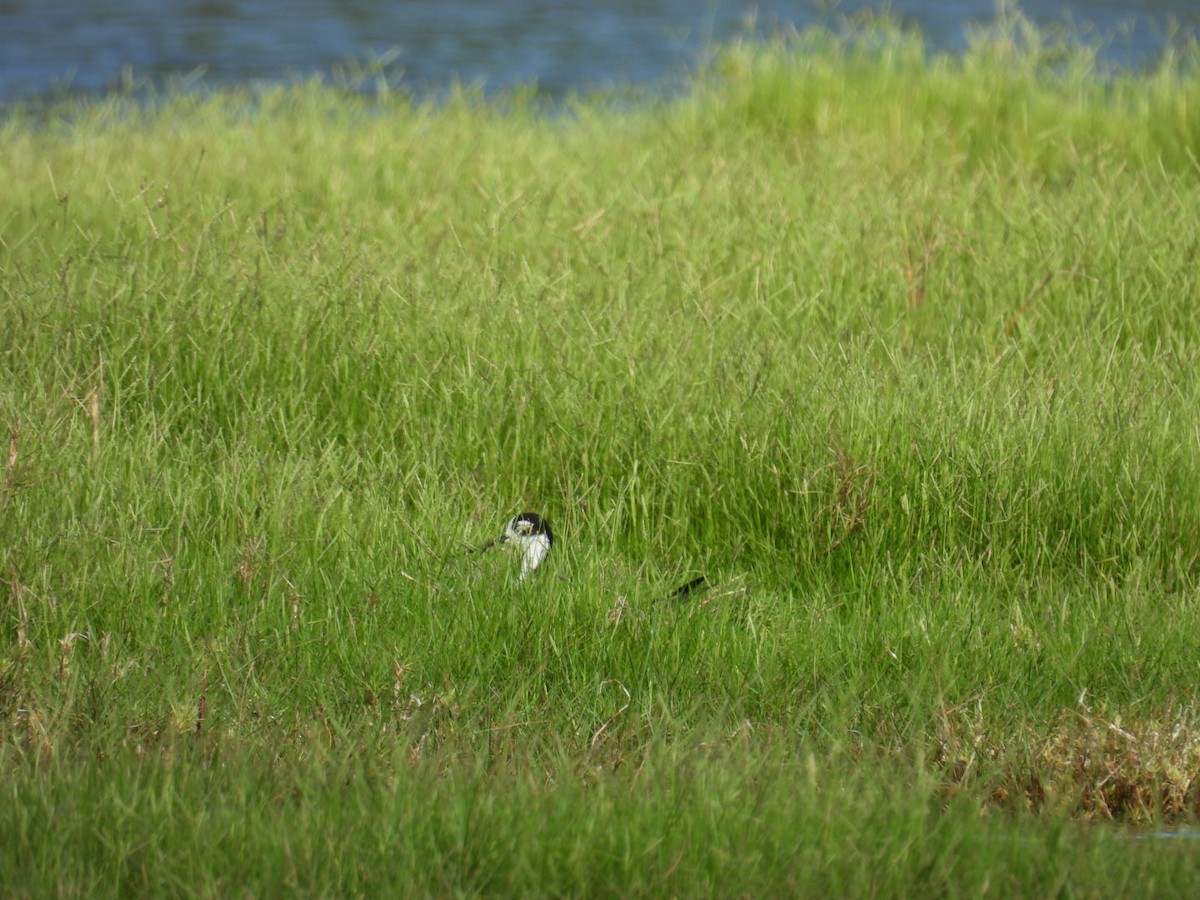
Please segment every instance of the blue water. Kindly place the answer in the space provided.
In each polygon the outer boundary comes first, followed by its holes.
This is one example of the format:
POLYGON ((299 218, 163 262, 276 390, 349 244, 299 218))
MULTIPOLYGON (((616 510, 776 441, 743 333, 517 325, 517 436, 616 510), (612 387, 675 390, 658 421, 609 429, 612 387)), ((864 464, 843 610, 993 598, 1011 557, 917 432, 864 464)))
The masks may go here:
MULTIPOLYGON (((747 3, 707 0, 293 0, 0 0, 0 104, 26 101, 61 93, 96 94, 126 86, 131 77, 155 84, 197 74, 204 85, 283 80, 331 72, 350 63, 393 54, 404 84, 418 92, 437 91, 456 80, 482 84, 488 92, 531 82, 552 97, 597 86, 664 84, 686 72, 710 45, 756 30, 834 23, 837 17, 881 6, 864 0, 747 3)), ((1145 67, 1159 58, 1173 22, 1185 37, 1200 38, 1200 0, 1042 0, 1026 0, 1021 12, 1044 29, 1068 24, 1104 46, 1103 60, 1116 66, 1145 67)), ((934 52, 963 49, 969 25, 993 20, 996 0, 891 0, 890 10, 922 30, 934 52)))

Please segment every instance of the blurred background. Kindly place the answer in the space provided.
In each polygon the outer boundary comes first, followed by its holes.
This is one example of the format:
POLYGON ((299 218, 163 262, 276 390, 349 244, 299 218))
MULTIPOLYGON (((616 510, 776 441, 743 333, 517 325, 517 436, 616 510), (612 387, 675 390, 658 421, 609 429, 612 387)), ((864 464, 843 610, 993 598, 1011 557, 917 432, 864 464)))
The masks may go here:
POLYGON ((1014 8, 1048 33, 1067 29, 1102 49, 1103 64, 1136 68, 1155 64, 1167 44, 1200 36, 1200 0, 1025 0, 1019 7, 990 0, 893 0, 887 5, 866 0, 762 0, 755 4, 731 0, 292 0, 0 0, 0 104, 35 101, 65 94, 96 94, 181 81, 206 85, 297 79, 382 60, 403 85, 418 94, 435 93, 456 81, 480 85, 489 93, 529 83, 553 99, 574 91, 629 85, 671 89, 703 56, 705 49, 736 37, 819 24, 834 26, 843 18, 886 8, 904 23, 918 27, 934 52, 962 50, 972 27, 992 22, 1014 8))

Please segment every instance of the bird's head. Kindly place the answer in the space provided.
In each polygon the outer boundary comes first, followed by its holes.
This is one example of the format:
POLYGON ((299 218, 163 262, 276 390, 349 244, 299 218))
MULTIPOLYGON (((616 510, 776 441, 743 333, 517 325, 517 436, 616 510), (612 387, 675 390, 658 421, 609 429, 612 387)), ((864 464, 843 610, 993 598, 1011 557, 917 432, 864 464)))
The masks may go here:
POLYGON ((515 545, 521 553, 522 559, 521 580, 527 577, 545 558, 553 543, 553 533, 548 523, 537 513, 523 512, 509 521, 503 535, 498 539, 498 543, 504 545, 515 545))

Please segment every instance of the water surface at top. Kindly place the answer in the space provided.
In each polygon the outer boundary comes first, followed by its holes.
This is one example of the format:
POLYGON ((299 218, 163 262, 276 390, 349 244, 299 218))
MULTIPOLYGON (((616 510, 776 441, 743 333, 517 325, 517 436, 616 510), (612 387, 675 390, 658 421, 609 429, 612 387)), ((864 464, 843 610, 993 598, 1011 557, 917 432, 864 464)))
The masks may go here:
MULTIPOLYGON (((288 0, 0 0, 0 104, 26 100, 58 92, 101 93, 122 85, 127 73, 159 83, 200 70, 206 86, 329 74, 339 66, 394 52, 405 83, 417 91, 438 90, 456 80, 481 84, 490 91, 533 82, 552 97, 597 86, 657 84, 687 71, 708 47, 746 33, 751 22, 758 31, 832 23, 839 17, 881 7, 866 0, 829 2, 645 0, 288 0)), ((1200 37, 1200 4, 1195 0, 1026 0, 1020 11, 1041 27, 1051 29, 1069 23, 1103 45, 1106 62, 1139 67, 1156 61, 1174 22, 1187 37, 1200 37)), ((921 29, 934 52, 963 49, 967 26, 995 19, 995 0, 891 0, 890 10, 921 29)))

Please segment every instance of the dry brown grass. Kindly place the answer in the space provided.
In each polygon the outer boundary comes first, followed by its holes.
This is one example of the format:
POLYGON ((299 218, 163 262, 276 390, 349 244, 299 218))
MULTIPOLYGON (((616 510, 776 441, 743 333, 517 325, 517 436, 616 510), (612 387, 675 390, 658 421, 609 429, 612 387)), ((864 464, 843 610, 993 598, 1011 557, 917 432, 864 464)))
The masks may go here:
POLYGON ((980 790, 986 801, 1007 809, 1064 814, 1073 818, 1139 824, 1154 821, 1180 822, 1200 818, 1200 718, 1194 706, 1179 706, 1150 717, 1134 719, 1119 716, 1109 719, 1090 710, 1082 700, 1078 709, 1064 711, 1044 730, 1029 729, 1023 734, 1000 738, 985 732, 977 709, 947 709, 939 725, 939 747, 935 760, 946 777, 948 796, 967 790, 980 790))

